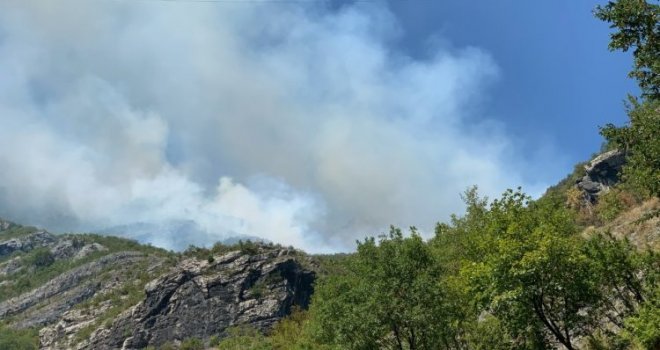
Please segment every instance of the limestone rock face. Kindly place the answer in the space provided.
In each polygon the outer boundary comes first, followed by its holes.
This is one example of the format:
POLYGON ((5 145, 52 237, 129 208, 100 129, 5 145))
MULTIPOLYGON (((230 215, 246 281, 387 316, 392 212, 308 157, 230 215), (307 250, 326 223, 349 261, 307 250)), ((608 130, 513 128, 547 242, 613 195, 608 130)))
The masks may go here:
POLYGON ((213 335, 222 335, 230 327, 236 325, 249 325, 261 330, 267 330, 278 320, 290 313, 292 306, 307 307, 312 293, 315 273, 304 268, 295 256, 288 255, 280 249, 270 249, 255 255, 244 254, 238 251, 216 257, 212 263, 191 259, 182 261, 173 271, 154 280, 145 286, 145 297, 143 301, 120 315, 110 327, 97 330, 83 349, 140 349, 150 345, 158 346, 168 342, 177 342, 190 337, 207 338, 213 335))
POLYGON ((619 178, 621 169, 625 163, 625 153, 618 150, 613 150, 601 154, 588 163, 585 167, 586 175, 581 179, 577 183, 578 188, 582 189, 586 194, 587 199, 593 203, 597 200, 598 196, 607 191, 610 187, 619 182, 619 178))
POLYGON ((4 326, 17 329, 34 328, 39 329, 40 348, 45 350, 82 349, 142 349, 150 345, 175 344, 192 337, 204 340, 212 336, 224 337, 229 327, 245 325, 264 331, 270 329, 273 324, 290 313, 293 307, 306 308, 310 302, 315 276, 313 259, 298 251, 268 244, 256 244, 248 248, 238 247, 233 251, 202 258, 167 251, 118 238, 73 234, 57 235, 30 227, 23 227, 0 219, 0 319, 4 326))
POLYGON ((98 284, 83 283, 89 278, 99 273, 104 269, 128 263, 142 258, 142 253, 136 252, 120 252, 122 253, 111 254, 66 272, 33 290, 19 296, 0 303, 0 319, 22 313, 44 301, 53 297, 59 297, 45 307, 38 310, 32 315, 28 312, 21 324, 21 328, 47 324, 57 319, 62 313, 78 303, 92 296, 98 288, 98 284))
MULTIPOLYGON (((52 234, 42 230, 25 236, 8 239, 0 242, 0 258, 11 254, 17 251, 21 251, 26 252, 41 247, 49 246, 57 242, 57 238, 52 234)), ((0 235, 0 240, 3 238, 0 235)))

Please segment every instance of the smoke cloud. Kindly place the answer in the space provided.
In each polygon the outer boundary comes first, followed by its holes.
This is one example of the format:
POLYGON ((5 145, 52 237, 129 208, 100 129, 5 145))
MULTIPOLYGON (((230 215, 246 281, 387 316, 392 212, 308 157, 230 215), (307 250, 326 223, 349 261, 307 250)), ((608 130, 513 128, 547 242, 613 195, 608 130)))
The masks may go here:
MULTIPOLYGON (((0 216, 61 231, 93 230, 140 222, 192 221, 209 234, 208 243, 234 235, 250 235, 316 252, 353 249, 355 239, 381 232, 389 225, 416 226, 429 233, 435 222, 462 210, 459 193, 476 183, 484 194, 496 195, 508 187, 522 185, 532 193, 545 187, 528 179, 539 165, 521 158, 503 127, 488 118, 483 98, 501 73, 487 51, 436 44, 425 59, 413 59, 391 45, 401 30, 383 3, 359 4, 330 9, 325 2, 295 3, 198 3, 147 1, 52 1, 5 0, 0 7, 0 216)), ((169 248, 182 249, 155 231, 146 241, 169 248)))

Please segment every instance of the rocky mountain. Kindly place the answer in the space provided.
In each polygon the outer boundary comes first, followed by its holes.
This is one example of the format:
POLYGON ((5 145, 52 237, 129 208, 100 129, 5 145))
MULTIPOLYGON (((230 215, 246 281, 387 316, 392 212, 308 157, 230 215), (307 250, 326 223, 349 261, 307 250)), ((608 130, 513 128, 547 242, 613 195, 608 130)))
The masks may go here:
POLYGON ((584 166, 585 175, 577 181, 577 187, 584 191, 586 199, 593 203, 597 200, 598 196, 609 190, 609 188, 619 182, 619 176, 622 168, 625 163, 625 153, 618 150, 612 150, 598 155, 584 166))
POLYGON ((175 253, 117 237, 94 235, 55 235, 45 231, 0 220, 0 319, 4 328, 14 330, 37 329, 41 349, 140 349, 150 346, 175 345, 188 338, 207 340, 212 336, 221 337, 232 327, 245 326, 265 331, 296 307, 306 308, 309 304, 315 278, 314 263, 309 257, 297 251, 263 243, 254 243, 232 246, 217 245, 211 250, 198 249, 187 254, 175 253))

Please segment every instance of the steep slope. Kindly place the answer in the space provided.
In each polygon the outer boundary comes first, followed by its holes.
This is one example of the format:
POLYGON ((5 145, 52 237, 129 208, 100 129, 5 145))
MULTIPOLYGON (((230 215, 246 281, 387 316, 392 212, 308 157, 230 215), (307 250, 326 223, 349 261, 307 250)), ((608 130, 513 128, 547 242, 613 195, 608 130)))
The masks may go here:
POLYGON ((0 226, 0 324, 5 329, 39 329, 40 349, 139 349, 149 345, 176 344, 187 338, 207 339, 212 336, 222 336, 229 327, 245 325, 264 331, 269 329, 276 321, 289 314, 294 306, 306 308, 310 301, 315 272, 307 267, 311 266, 309 258, 294 250, 263 244, 231 247, 221 246, 223 250, 201 251, 185 256, 120 238, 94 235, 55 235, 43 230, 18 225, 2 220, 0 226))
POLYGON ((626 238, 639 249, 650 249, 654 251, 660 251, 660 214, 660 198, 652 198, 620 214, 613 220, 599 227, 588 227, 584 233, 588 236, 597 233, 609 233, 619 239, 626 238))

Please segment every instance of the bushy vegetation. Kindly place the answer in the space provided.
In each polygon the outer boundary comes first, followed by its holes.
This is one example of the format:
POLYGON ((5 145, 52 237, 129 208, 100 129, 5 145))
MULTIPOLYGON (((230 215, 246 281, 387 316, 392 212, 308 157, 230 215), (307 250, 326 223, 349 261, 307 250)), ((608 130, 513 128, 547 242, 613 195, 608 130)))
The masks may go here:
POLYGON ((36 350, 39 348, 38 335, 38 331, 34 329, 17 330, 6 327, 0 326, 0 349, 23 350, 36 350))
POLYGON ((605 6, 597 7, 595 13, 598 18, 609 23, 616 30, 611 34, 610 50, 633 51, 634 64, 629 76, 637 80, 642 94, 641 98, 629 97, 627 108, 629 124, 619 127, 609 124, 601 129, 601 133, 609 143, 627 153, 628 163, 624 168, 623 179, 628 187, 645 196, 660 196, 660 4, 639 0, 620 0, 608 2, 605 6))
POLYGON ((521 191, 508 191, 492 202, 478 196, 475 188, 465 193, 466 213, 436 227, 435 238, 425 242, 413 227, 408 235, 393 227, 389 234, 359 242, 357 252, 341 260, 342 272, 324 276, 317 285, 310 311, 296 313, 281 322, 268 337, 249 332, 233 333, 219 347, 255 349, 544 349, 559 345, 574 350, 578 343, 588 343, 599 349, 632 348, 653 349, 660 340, 657 329, 658 311, 658 282, 660 278, 660 260, 654 251, 638 251, 627 240, 618 240, 609 235, 582 236, 572 211, 560 199, 548 197, 533 201, 521 191))
POLYGON ((0 239, 5 240, 22 236, 30 234, 39 231, 36 227, 31 226, 27 226, 13 225, 8 230, 0 231, 0 239))
POLYGON ((11 256, 20 256, 25 271, 10 275, 0 276, 0 282, 7 282, 0 285, 0 302, 19 295, 45 283, 55 277, 67 271, 95 260, 105 255, 121 251, 138 251, 148 254, 156 254, 164 257, 173 258, 173 254, 162 249, 140 244, 133 240, 122 238, 92 234, 72 234, 63 236, 74 241, 74 245, 81 246, 90 243, 98 243, 104 246, 108 250, 94 252, 84 258, 55 260, 53 255, 48 248, 38 248, 26 253, 20 252, 11 256))
POLYGON ((631 96, 628 108, 629 123, 621 127, 616 127, 610 123, 601 129, 601 134, 611 143, 628 154, 627 159, 628 163, 623 168, 623 179, 627 187, 642 196, 648 197, 653 196, 660 196, 660 100, 647 99, 641 102, 631 96))
POLYGON ((608 22, 615 30, 611 35, 611 40, 609 46, 610 50, 616 50, 627 51, 632 49, 634 58, 633 68, 629 74, 630 77, 636 79, 644 97, 657 100, 660 96, 660 66, 658 62, 660 55, 660 5, 657 1, 635 0, 618 0, 609 2, 604 6, 597 6, 595 12, 596 17, 603 21, 608 22))
POLYGON ((182 253, 183 256, 188 257, 193 257, 197 259, 204 259, 212 263, 214 260, 214 256, 220 255, 234 251, 239 251, 243 254, 254 255, 259 253, 262 247, 273 248, 277 247, 281 248, 281 246, 270 243, 256 242, 249 240, 240 240, 234 244, 224 244, 219 242, 214 244, 211 248, 196 247, 191 245, 182 253))
POLYGON ((29 254, 25 260, 27 261, 28 265, 32 265, 36 268, 45 268, 51 265, 55 262, 55 259, 49 248, 40 248, 36 249, 29 254))

